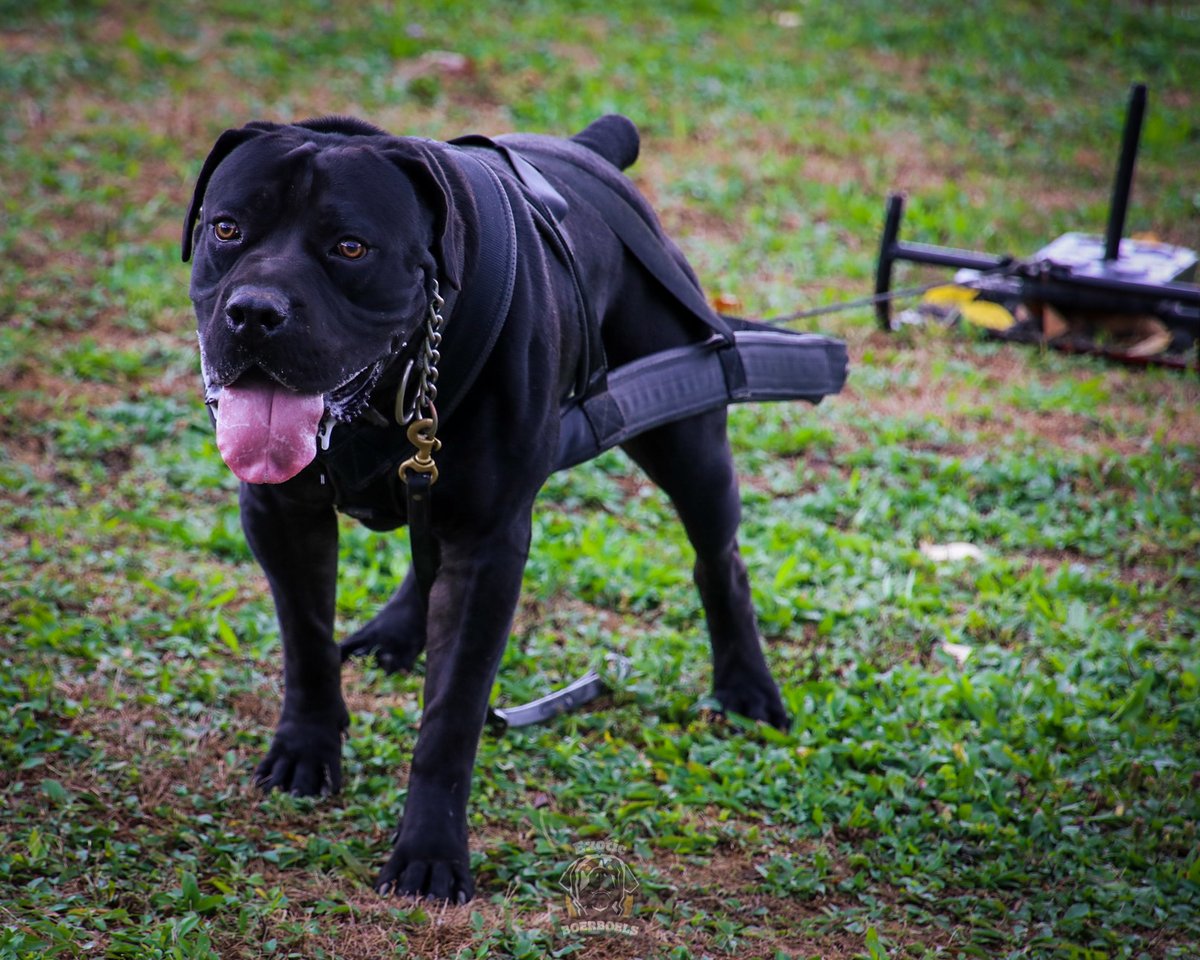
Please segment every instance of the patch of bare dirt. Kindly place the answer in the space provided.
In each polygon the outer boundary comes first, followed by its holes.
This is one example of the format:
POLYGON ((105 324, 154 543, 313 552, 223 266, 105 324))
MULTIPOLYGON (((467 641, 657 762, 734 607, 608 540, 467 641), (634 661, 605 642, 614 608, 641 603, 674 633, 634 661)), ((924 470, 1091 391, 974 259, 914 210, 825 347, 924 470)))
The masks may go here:
MULTIPOLYGON (((1109 399, 1097 405, 1095 414, 1056 410, 1040 410, 1008 401, 1011 394, 1020 397, 1022 390, 1075 380, 1090 381, 1097 377, 1095 366, 1082 364, 1075 372, 1041 375, 1031 365, 1031 348, 1013 344, 983 359, 961 344, 937 340, 905 347, 883 332, 871 332, 863 343, 851 342, 851 374, 837 402, 852 402, 885 417, 923 419, 942 423, 959 434, 975 432, 980 441, 954 449, 960 455, 985 454, 992 441, 1022 433, 1066 450, 1109 450, 1124 457, 1144 451, 1147 440, 1157 436, 1162 442, 1193 443, 1200 434, 1200 386, 1191 377, 1154 378, 1137 369, 1108 368, 1101 374, 1109 399), (855 385, 853 369, 868 349, 912 374, 912 383, 885 395, 875 390, 860 391, 855 385), (949 359, 977 367, 982 377, 970 384, 957 375, 940 373, 937 369, 949 359)), ((861 445, 861 434, 853 442, 861 445)))

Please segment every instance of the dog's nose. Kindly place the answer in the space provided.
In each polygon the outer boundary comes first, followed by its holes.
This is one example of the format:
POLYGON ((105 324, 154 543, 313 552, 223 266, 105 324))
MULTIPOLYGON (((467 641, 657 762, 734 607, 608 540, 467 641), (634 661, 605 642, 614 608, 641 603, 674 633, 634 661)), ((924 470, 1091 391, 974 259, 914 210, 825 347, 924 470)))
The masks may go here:
POLYGON ((258 288, 245 288, 235 291, 225 306, 226 322, 233 332, 241 336, 252 337, 270 334, 287 322, 290 313, 287 298, 275 291, 258 288))

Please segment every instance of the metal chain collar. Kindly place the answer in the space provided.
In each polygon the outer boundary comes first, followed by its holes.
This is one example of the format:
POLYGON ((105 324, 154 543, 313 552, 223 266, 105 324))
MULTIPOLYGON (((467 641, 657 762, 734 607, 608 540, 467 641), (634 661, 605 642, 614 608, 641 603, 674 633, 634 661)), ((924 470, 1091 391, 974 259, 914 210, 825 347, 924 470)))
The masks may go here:
POLYGON ((437 482, 438 470, 432 456, 441 448, 441 441, 437 439, 438 421, 436 407, 438 368, 444 321, 441 311, 445 301, 439 294, 437 279, 433 281, 432 297, 426 314, 424 337, 416 356, 408 365, 396 398, 395 418, 400 425, 408 424, 407 439, 416 449, 415 453, 398 467, 399 478, 406 483, 409 471, 430 475, 430 484, 437 482), (415 370, 416 376, 415 390, 411 406, 406 409, 405 404, 409 379, 415 370))

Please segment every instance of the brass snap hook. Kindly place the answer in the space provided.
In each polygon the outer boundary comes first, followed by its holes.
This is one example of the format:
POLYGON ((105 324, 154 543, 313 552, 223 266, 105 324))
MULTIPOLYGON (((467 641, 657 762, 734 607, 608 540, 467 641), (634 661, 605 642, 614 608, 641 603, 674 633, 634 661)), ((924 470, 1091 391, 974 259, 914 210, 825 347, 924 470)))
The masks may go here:
POLYGON ((416 448, 416 452, 398 467, 399 478, 407 484, 407 476, 410 471, 429 475, 431 485, 438 480, 438 469, 432 455, 441 448, 441 441, 436 437, 437 427, 436 411, 431 409, 431 416, 415 420, 407 428, 407 440, 416 448))

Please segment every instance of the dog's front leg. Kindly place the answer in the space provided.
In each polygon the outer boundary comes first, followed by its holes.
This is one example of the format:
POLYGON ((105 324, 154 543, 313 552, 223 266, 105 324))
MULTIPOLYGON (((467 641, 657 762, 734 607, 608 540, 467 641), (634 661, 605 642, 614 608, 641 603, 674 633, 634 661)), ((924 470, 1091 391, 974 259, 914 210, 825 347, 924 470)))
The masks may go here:
POLYGON ((443 542, 441 564, 430 594, 427 628, 426 673, 422 721, 412 761, 406 804, 390 858, 376 884, 381 892, 415 895, 461 903, 471 899, 475 890, 468 855, 467 806, 476 751, 485 718, 489 695, 509 634, 528 550, 530 525, 527 511, 524 519, 485 539, 462 543, 443 542))
POLYGON ((311 484, 304 475, 279 486, 242 484, 240 498, 242 524, 252 551, 266 574, 275 603, 282 638, 284 658, 284 697, 279 723, 269 751, 256 770, 256 782, 265 790, 280 789, 300 796, 339 791, 341 786, 341 737, 350 720, 342 697, 340 680, 341 656, 333 640, 338 536, 336 514, 324 490, 311 484))

